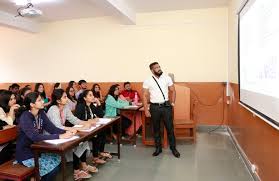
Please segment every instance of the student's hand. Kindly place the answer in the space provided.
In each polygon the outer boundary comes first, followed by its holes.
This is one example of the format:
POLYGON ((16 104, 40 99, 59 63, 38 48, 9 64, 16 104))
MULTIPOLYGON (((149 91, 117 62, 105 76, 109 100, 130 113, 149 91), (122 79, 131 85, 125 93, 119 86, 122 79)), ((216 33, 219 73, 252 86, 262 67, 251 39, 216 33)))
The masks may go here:
POLYGON ((94 102, 97 103, 98 106, 102 105, 101 104, 99 99, 98 98, 94 98, 94 102))
POLYGON ((86 129, 90 129, 91 127, 91 123, 87 121, 84 121, 80 124, 84 126, 80 128, 83 130, 86 129))
POLYGON ((145 110, 145 116, 147 117, 151 117, 150 111, 149 110, 145 110))
POLYGON ((99 118, 93 118, 95 119, 90 119, 88 120, 89 122, 92 126, 96 126, 97 121, 98 123, 99 118))
POLYGON ((77 129, 72 127, 69 127, 68 130, 70 132, 74 135, 77 133, 77 129))
POLYGON ((15 110, 19 108, 21 106, 17 104, 13 104, 15 105, 11 106, 10 110, 14 111, 15 110))
POLYGON ((70 131, 66 131, 66 133, 62 134, 59 135, 59 139, 67 139, 72 137, 73 135, 70 131))
POLYGON ((7 125, 2 127, 4 128, 2 129, 7 129, 15 127, 15 125, 7 125))
POLYGON ((128 102, 132 102, 134 100, 129 97, 125 97, 125 98, 128 102))

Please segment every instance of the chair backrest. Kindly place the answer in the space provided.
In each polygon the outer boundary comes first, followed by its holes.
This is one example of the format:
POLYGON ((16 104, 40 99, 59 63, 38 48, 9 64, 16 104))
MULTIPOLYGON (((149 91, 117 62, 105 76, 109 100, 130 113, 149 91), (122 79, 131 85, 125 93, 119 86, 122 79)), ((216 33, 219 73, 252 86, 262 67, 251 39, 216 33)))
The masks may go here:
POLYGON ((190 88, 188 88, 188 87, 175 84, 176 96, 176 100, 174 108, 174 121, 180 121, 178 122, 184 121, 182 120, 188 121, 191 119, 190 112, 191 108, 190 107, 191 103, 190 105, 191 98, 190 100, 190 88))
POLYGON ((5 129, 0 131, 0 144, 2 144, 12 141, 16 140, 17 134, 17 127, 12 127, 14 128, 5 129))

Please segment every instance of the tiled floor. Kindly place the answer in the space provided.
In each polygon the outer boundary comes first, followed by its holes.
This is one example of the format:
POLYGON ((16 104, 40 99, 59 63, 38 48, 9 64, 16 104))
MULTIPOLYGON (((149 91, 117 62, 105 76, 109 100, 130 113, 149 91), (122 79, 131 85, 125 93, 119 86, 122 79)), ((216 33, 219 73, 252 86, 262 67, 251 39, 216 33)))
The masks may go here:
MULTIPOLYGON (((146 147, 140 144, 140 142, 136 148, 130 145, 123 145, 121 148, 122 157, 120 162, 115 158, 103 166, 99 167, 99 173, 94 174, 92 178, 87 180, 108 181, 126 181, 131 179, 133 181, 251 181, 253 180, 233 145, 228 134, 224 132, 218 132, 213 134, 203 133, 198 133, 198 139, 195 145, 185 141, 178 141, 177 147, 181 154, 181 158, 178 159, 174 157, 168 149, 165 149, 161 155, 157 157, 151 157, 154 147, 146 147)), ((67 170, 67 180, 73 180, 72 175, 72 165, 68 163, 67 170)), ((115 145, 107 145, 105 149, 110 150, 116 149, 115 145)), ((61 180, 60 174, 58 175, 57 180, 61 180)))

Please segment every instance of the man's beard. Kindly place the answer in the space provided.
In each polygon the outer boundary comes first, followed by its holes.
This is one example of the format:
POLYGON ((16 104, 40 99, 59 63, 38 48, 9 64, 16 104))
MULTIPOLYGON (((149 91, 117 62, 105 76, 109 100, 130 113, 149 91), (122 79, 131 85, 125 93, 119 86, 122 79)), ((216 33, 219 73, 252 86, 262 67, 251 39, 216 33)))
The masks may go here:
POLYGON ((159 77, 160 76, 164 73, 161 71, 159 72, 154 72, 155 75, 159 77))

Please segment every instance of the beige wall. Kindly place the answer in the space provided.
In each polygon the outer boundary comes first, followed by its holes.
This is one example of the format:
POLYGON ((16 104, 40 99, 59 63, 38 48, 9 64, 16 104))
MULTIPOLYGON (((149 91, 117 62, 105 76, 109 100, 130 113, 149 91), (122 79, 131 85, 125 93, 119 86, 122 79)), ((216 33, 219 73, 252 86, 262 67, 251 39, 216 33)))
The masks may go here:
POLYGON ((110 17, 95 18, 63 21, 48 23, 44 24, 41 32, 37 34, 32 34, 4 27, 0 27, 0 34, 1 38, 0 49, 0 70, 1 74, 0 78, 0 82, 36 82, 38 81, 49 82, 76 80, 83 78, 89 81, 98 81, 105 82, 130 80, 131 81, 141 81, 146 78, 149 74, 148 66, 151 61, 158 60, 165 72, 171 72, 175 74, 176 81, 203 82, 223 82, 227 81, 228 53, 228 8, 223 8, 177 11, 155 13, 137 14, 137 25, 122 25, 117 21, 110 17))
POLYGON ((239 11, 243 4, 246 0, 231 0, 229 6, 229 14, 228 12, 229 21, 228 26, 229 24, 229 46, 228 44, 229 49, 228 54, 229 54, 228 63, 229 67, 228 71, 229 77, 229 82, 236 83, 238 83, 238 17, 237 15, 239 11))

